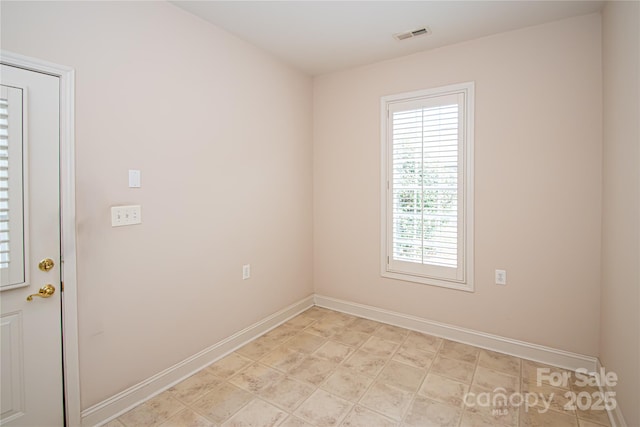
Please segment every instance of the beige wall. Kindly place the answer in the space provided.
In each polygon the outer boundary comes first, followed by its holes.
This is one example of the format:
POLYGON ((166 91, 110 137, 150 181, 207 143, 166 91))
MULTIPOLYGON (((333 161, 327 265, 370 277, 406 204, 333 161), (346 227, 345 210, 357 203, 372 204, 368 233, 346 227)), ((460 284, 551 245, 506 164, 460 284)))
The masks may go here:
POLYGON ((600 340, 600 359, 606 369, 618 373, 620 383, 613 389, 617 394, 617 400, 629 426, 640 426, 640 176, 639 172, 640 158, 640 2, 608 2, 603 11, 603 59, 604 117, 602 257, 601 325, 600 340))
POLYGON ((638 205, 639 201, 637 99, 626 97, 628 87, 638 91, 638 40, 628 36, 630 28, 638 29, 638 4, 607 6, 604 16, 605 104, 604 189, 602 185, 602 95, 600 15, 591 15, 511 32, 316 78, 312 87, 311 78, 285 66, 251 46, 167 3, 28 3, 2 2, 2 48, 76 68, 76 151, 82 408, 98 403, 313 292, 339 298, 526 341, 600 357, 605 365, 623 376, 617 391, 628 422, 638 424, 638 353, 629 352, 631 341, 638 350, 638 291, 638 205), (384 95, 466 81, 476 81, 475 294, 380 278, 379 272, 379 99, 384 95), (110 205, 141 203, 144 224, 114 229, 109 226, 110 205), (127 189, 127 172, 131 168, 142 169, 142 189, 127 189), (508 286, 493 285, 493 269, 507 269, 508 286), (240 278, 243 263, 252 263, 253 278, 245 283, 240 278), (601 258, 603 285, 601 318, 600 313, 601 258), (601 218, 601 189, 606 207, 601 218), (628 55, 635 49, 635 63, 628 55))
POLYGON ((601 15, 595 14, 505 33, 373 65, 321 76, 314 81, 314 285, 317 293, 538 344, 594 356, 598 354, 601 199, 601 15), (380 96, 467 81, 475 81, 475 294, 388 279, 380 277, 380 96), (507 269, 508 286, 503 287, 493 284, 496 268, 507 269))
POLYGON ((76 107, 78 279, 82 408, 88 407, 159 372, 280 309, 312 293, 312 217, 311 80, 234 37, 164 2, 9 3, 2 1, 2 48, 76 68, 76 107), (119 228, 110 228, 110 205, 141 203, 143 225, 119 228), (127 189, 127 169, 142 170, 142 189, 127 189), (243 263, 252 263, 252 279, 243 283, 241 273, 243 263))

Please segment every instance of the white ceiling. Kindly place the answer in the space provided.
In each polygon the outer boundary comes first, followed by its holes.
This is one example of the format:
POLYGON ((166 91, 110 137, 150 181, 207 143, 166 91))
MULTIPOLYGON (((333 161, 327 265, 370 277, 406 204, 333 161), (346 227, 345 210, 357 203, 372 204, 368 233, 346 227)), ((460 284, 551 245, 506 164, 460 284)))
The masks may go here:
POLYGON ((273 54, 288 63, 312 75, 316 75, 402 56, 492 34, 599 11, 604 1, 526 1, 522 0, 508 1, 298 1, 172 1, 174 5, 198 16, 273 54), (433 34, 401 41, 394 40, 393 34, 424 27, 429 27, 433 34))

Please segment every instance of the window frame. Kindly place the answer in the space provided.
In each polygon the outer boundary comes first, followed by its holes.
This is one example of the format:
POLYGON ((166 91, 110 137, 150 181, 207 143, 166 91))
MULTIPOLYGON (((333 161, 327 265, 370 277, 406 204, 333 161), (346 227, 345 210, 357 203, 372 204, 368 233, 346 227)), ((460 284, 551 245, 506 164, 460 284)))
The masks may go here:
POLYGON ((381 236, 381 277, 472 292, 474 291, 474 169, 474 81, 390 95, 381 97, 381 236), (390 107, 397 104, 407 104, 430 100, 451 95, 463 95, 460 123, 462 140, 458 157, 458 170, 463 176, 458 181, 458 192, 462 191, 462 196, 458 198, 458 233, 464 233, 461 240, 464 246, 461 252, 463 258, 458 268, 461 272, 456 278, 437 276, 424 270, 434 270, 432 266, 417 263, 407 269, 398 268, 398 260, 391 268, 391 260, 393 248, 393 218, 392 211, 393 197, 391 185, 393 177, 393 140, 390 107))

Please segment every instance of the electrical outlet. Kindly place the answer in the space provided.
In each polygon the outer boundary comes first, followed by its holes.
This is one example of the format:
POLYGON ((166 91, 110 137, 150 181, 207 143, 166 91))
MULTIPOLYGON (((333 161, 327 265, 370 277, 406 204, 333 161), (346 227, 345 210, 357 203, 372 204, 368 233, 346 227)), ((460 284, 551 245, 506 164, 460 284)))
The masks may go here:
POLYGON ((251 276, 251 269, 250 264, 245 264, 247 265, 243 265, 242 272, 242 276, 243 280, 246 280, 250 278, 251 276))
POLYGON ((495 283, 498 285, 506 285, 506 270, 495 270, 495 283))

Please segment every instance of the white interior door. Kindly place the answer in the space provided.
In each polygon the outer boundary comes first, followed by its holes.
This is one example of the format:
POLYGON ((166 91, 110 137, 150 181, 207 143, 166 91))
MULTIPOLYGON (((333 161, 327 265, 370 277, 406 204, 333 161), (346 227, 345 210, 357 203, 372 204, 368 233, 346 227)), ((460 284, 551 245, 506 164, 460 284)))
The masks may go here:
POLYGON ((59 183, 60 83, 58 77, 2 65, 0 79, 0 238, 1 360, 0 424, 10 426, 64 426, 62 356, 60 252, 60 230, 59 183), (52 261, 47 267, 42 261, 47 259, 52 261))

